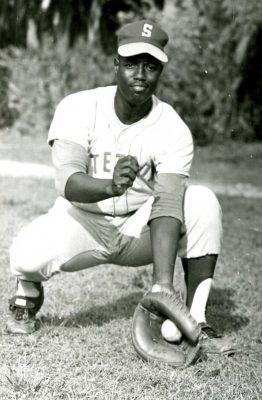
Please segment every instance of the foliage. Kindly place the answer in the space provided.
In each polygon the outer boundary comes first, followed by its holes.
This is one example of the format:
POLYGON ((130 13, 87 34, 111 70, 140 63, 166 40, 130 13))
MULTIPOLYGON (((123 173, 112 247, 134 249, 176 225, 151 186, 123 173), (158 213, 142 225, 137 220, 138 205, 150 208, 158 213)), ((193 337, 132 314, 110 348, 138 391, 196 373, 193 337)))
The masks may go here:
POLYGON ((136 18, 140 17, 151 8, 162 9, 164 4, 164 0, 72 0, 68 1, 56 0, 5 0, 0 3, 0 48, 5 48, 10 45, 25 47, 32 45, 30 35, 34 34, 33 40, 41 43, 47 33, 54 41, 58 40, 61 35, 67 37, 69 47, 73 47, 79 38, 95 40, 101 43, 104 50, 108 53, 113 52, 115 45, 115 38, 114 33, 120 26, 123 19, 136 18))
POLYGON ((204 142, 224 140, 230 138, 249 140, 262 138, 261 129, 262 113, 261 108, 262 90, 261 73, 262 69, 260 44, 258 32, 262 32, 262 6, 254 1, 246 5, 243 1, 239 2, 224 1, 200 2, 193 0, 184 0, 174 11, 171 17, 169 16, 165 22, 171 37, 169 51, 171 60, 164 88, 165 88, 163 95, 168 95, 169 100, 180 112, 186 120, 199 142, 204 142), (255 72, 259 77, 256 81, 251 79, 255 72), (244 93, 241 99, 239 95, 242 88, 244 93), (245 65, 249 65, 249 71, 245 71, 245 65), (256 56, 256 63, 252 63, 256 56), (251 96, 252 89, 255 94, 251 96), (252 59, 250 52, 254 54, 252 59))
POLYGON ((54 48, 52 43, 46 41, 45 45, 41 53, 37 51, 10 48, 9 51, 4 53, 4 57, 12 73, 9 83, 9 106, 16 111, 19 116, 14 123, 13 129, 23 135, 46 133, 57 105, 60 100, 69 93, 94 87, 100 85, 107 85, 113 83, 113 59, 103 55, 98 49, 91 49, 83 43, 69 51, 65 51, 66 47, 65 40, 61 40, 58 47, 54 48))
MULTIPOLYGON (((61 7, 60 2, 51 1, 46 14, 45 26, 42 30, 41 41, 37 48, 20 49, 8 48, 2 51, 2 57, 9 68, 9 110, 3 103, 1 118, 10 124, 18 112, 20 117, 16 119, 15 127, 23 134, 29 131, 27 125, 34 126, 37 131, 47 129, 56 104, 63 96, 72 91, 81 90, 99 85, 111 84, 113 80, 112 59, 116 46, 114 33, 119 24, 144 16, 158 20, 169 31, 170 38, 168 49, 170 59, 158 91, 160 97, 174 106, 190 127, 194 137, 198 143, 217 142, 232 138, 248 141, 262 138, 261 126, 262 116, 261 100, 262 96, 262 57, 260 44, 262 36, 262 6, 255 0, 246 1, 216 0, 211 2, 195 0, 169 0, 161 1, 151 0, 86 2, 79 0, 75 2, 67 2, 65 8, 61 7), (86 19, 76 24, 75 19, 81 15, 86 15, 86 19), (54 25, 54 16, 59 13, 58 23, 54 25), (71 26, 78 28, 75 32, 71 31, 71 26), (67 48, 68 38, 71 47, 67 48), (164 5, 163 12, 158 12, 164 5)), ((31 1, 27 0, 29 18, 33 11, 31 1)), ((1 84, 4 91, 5 84, 1 84)))

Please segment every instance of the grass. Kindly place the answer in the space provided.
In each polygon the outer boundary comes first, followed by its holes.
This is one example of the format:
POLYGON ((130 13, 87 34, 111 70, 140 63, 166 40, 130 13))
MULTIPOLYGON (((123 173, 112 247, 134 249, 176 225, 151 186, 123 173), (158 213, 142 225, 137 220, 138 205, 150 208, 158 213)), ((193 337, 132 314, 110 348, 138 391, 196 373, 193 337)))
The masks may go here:
MULTIPOLYGON (((45 284, 46 300, 39 314, 42 328, 34 334, 26 337, 6 335, 4 331, 7 301, 14 291, 15 283, 9 272, 8 261, 8 250, 13 237, 22 226, 47 210, 56 198, 52 181, 23 179, 1 178, 0 209, 1 224, 0 231, 1 248, 0 259, 0 336, 0 399, 7 400, 91 399, 106 400, 169 400, 174 399, 193 400, 198 399, 209 400, 262 399, 261 374, 261 278, 262 240, 261 199, 219 196, 224 214, 224 247, 217 266, 214 288, 211 295, 208 310, 208 320, 225 333, 235 338, 243 350, 233 357, 211 356, 205 361, 183 370, 174 369, 168 366, 148 364, 138 358, 131 343, 130 330, 132 315, 138 301, 150 285, 152 267, 130 268, 110 265, 100 266, 77 273, 56 275, 45 284)), ((260 185, 262 145, 237 145, 197 148, 193 177, 228 183, 248 183, 260 185)), ((26 161, 38 161, 50 163, 49 154, 39 139, 34 141, 19 137, 14 141, 7 136, 0 147, 0 158, 18 159, 26 161)), ((181 266, 179 260, 176 267, 175 282, 182 289, 181 266)))

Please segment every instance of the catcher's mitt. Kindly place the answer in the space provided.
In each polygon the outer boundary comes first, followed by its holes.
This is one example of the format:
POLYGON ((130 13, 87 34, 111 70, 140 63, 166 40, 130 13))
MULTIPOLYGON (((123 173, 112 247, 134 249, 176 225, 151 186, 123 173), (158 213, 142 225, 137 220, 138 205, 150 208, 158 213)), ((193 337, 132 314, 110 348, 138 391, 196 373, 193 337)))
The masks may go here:
POLYGON ((132 323, 132 341, 135 348, 140 357, 147 361, 151 361, 162 362, 177 367, 183 367, 192 364, 198 358, 200 351, 200 336, 201 330, 197 323, 190 314, 187 308, 182 302, 178 294, 168 294, 164 292, 157 292, 155 293, 149 293, 142 298, 135 310, 132 323), (167 318, 174 322, 183 335, 182 343, 176 344, 170 343, 165 340, 161 333, 161 328, 162 324, 167 318))

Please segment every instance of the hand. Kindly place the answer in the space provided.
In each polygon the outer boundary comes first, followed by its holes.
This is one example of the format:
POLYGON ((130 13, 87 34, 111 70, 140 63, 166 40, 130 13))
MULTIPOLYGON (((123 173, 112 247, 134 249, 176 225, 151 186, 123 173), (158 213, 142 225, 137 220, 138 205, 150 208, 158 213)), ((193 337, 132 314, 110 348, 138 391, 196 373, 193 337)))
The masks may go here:
POLYGON ((123 194, 128 188, 132 186, 135 179, 139 170, 139 166, 136 158, 132 156, 124 156, 118 160, 116 165, 114 169, 113 178, 112 189, 115 196, 119 196, 123 194))
POLYGON ((165 283, 167 284, 161 283, 154 283, 150 290, 151 293, 162 292, 164 292, 168 294, 174 294, 175 292, 175 290, 172 284, 165 283))

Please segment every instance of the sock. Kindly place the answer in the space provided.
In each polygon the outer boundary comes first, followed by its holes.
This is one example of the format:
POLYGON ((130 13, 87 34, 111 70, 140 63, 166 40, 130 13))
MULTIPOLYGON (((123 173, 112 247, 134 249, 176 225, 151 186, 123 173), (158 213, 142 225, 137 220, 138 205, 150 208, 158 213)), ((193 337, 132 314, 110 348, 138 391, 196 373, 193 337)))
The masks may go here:
POLYGON ((28 297, 38 297, 39 295, 39 283, 31 282, 30 281, 18 280, 18 285, 16 295, 28 297))
POLYGON ((213 280, 212 278, 208 278, 200 283, 197 288, 193 297, 193 299, 192 304, 190 308, 190 312, 193 317, 198 323, 205 322, 206 322, 206 307, 209 295, 213 280))
POLYGON ((207 255, 202 257, 196 258, 186 259, 182 259, 182 264, 184 269, 185 277, 185 281, 187 289, 187 296, 186 303, 192 315, 198 323, 206 322, 206 308, 209 295, 212 285, 214 272, 217 259, 217 255, 207 255))

